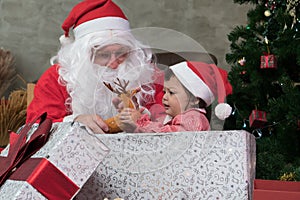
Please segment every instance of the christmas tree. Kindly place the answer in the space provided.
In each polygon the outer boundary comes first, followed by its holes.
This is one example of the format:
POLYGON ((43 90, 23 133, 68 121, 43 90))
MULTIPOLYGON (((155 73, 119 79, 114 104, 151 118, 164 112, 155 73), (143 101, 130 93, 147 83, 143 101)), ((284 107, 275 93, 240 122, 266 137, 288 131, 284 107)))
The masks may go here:
POLYGON ((234 0, 234 3, 243 4, 252 4, 253 6, 247 14, 248 20, 247 25, 235 27, 232 32, 228 35, 231 51, 226 56, 226 60, 230 65, 229 79, 233 87, 233 94, 226 99, 234 108, 232 115, 225 123, 225 129, 245 129, 256 136, 257 149, 256 178, 263 179, 285 179, 283 175, 289 173, 293 174, 288 180, 296 180, 300 181, 298 173, 300 168, 300 29, 300 5, 299 0, 234 0))

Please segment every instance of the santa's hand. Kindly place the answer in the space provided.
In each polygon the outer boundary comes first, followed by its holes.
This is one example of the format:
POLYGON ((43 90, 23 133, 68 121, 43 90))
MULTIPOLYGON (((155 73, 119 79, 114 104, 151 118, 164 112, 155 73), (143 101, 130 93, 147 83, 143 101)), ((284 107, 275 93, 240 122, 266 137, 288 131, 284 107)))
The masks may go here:
POLYGON ((83 124, 93 131, 93 132, 98 134, 102 134, 108 131, 108 127, 106 123, 105 123, 101 117, 95 114, 87 114, 83 115, 79 115, 73 120, 79 122, 83 124))

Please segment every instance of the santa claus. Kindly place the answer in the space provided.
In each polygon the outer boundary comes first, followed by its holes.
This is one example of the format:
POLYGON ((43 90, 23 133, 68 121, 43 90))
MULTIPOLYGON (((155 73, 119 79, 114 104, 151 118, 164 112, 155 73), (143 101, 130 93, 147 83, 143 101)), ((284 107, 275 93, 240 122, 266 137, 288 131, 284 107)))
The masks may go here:
POLYGON ((52 65, 40 78, 35 86, 34 97, 27 110, 27 122, 31 122, 35 118, 44 112, 48 112, 48 117, 55 122, 68 121, 77 121, 85 125, 95 133, 104 133, 108 131, 108 127, 104 120, 117 114, 116 101, 117 94, 110 91, 102 82, 109 83, 113 88, 117 78, 129 82, 127 89, 141 88, 141 92, 136 95, 138 105, 148 108, 155 104, 161 104, 162 92, 162 76, 158 73, 151 62, 152 54, 148 47, 139 42, 131 33, 129 23, 126 17, 120 8, 110 0, 85 0, 74 7, 62 25, 63 30, 65 31, 64 35, 60 38, 61 43, 61 47, 56 56, 51 59, 52 65), (72 28, 73 34, 69 34, 72 28))

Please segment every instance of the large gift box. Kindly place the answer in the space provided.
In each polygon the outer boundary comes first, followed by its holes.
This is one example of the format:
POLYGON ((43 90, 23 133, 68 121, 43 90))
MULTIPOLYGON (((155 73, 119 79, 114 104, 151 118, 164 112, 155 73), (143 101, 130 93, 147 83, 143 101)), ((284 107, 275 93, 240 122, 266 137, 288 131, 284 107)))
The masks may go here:
POLYGON ((98 167, 91 177, 76 196, 77 199, 102 199, 106 198, 110 200, 117 198, 122 198, 128 200, 151 199, 183 199, 187 200, 194 199, 226 199, 230 200, 234 199, 241 200, 252 199, 253 183, 255 176, 255 137, 247 132, 242 131, 214 131, 192 132, 162 133, 158 134, 150 133, 130 134, 96 135, 100 140, 111 150, 98 167))
MULTIPOLYGON (((74 197, 92 174, 109 151, 109 149, 93 134, 88 133, 86 130, 77 123, 73 124, 69 123, 55 123, 52 127, 52 132, 46 144, 38 151, 13 172, 0 188, 0 199, 70 199, 74 197)), ((0 154, 3 156, 8 156, 9 147, 0 154)), ((28 133, 29 137, 35 131, 38 125, 36 125, 28 133)))

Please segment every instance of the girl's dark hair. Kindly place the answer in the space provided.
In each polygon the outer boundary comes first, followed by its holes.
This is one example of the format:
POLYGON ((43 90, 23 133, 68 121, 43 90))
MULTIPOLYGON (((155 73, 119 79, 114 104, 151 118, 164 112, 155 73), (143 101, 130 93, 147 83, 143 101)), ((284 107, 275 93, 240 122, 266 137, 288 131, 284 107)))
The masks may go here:
POLYGON ((167 67, 165 71, 164 69, 164 79, 167 81, 169 81, 172 76, 176 76, 175 75, 172 70, 168 67, 168 69, 167 67))
MULTIPOLYGON (((200 98, 198 98, 199 101, 198 108, 204 108, 206 111, 206 116, 209 121, 210 121, 211 117, 211 106, 207 107, 206 108, 206 104, 204 100, 200 98)), ((164 77, 165 81, 169 81, 172 76, 176 76, 175 75, 171 69, 169 68, 167 68, 164 72, 164 77)), ((185 89, 188 94, 189 95, 194 96, 183 84, 182 85, 185 89)))

